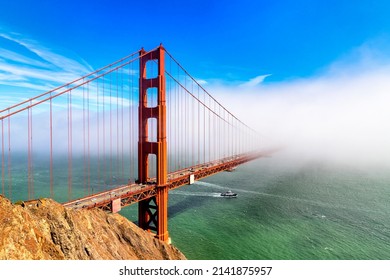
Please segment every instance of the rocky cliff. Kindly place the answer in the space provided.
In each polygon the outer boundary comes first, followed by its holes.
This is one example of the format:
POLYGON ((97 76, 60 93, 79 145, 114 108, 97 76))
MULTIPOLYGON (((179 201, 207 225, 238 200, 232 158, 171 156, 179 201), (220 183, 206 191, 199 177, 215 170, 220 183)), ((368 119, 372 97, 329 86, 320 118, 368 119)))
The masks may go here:
POLYGON ((50 199, 42 199, 29 204, 15 205, 0 195, 0 259, 47 259, 64 259, 87 260, 97 259, 104 260, 139 259, 144 260, 161 259, 185 259, 184 255, 173 246, 161 242, 148 233, 139 228, 134 224, 118 214, 109 214, 99 209, 87 210, 75 210, 65 208, 60 204, 50 199))

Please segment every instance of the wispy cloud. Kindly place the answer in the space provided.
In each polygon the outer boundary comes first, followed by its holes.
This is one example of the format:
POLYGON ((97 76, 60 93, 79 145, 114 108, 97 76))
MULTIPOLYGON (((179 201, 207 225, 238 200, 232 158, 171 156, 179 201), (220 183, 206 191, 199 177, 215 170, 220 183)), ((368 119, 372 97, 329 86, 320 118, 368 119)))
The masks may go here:
POLYGON ((201 85, 205 85, 209 83, 205 80, 203 79, 196 79, 197 83, 201 85))
POLYGON ((46 63, 38 61, 35 59, 30 58, 24 55, 22 55, 13 51, 2 48, 0 48, 0 56, 2 59, 2 60, 11 62, 16 62, 32 66, 43 67, 48 67, 50 66, 46 63))
POLYGON ((271 74, 268 74, 264 75, 260 75, 253 78, 246 82, 241 84, 241 87, 245 87, 247 88, 251 87, 255 87, 261 84, 267 77, 271 76, 271 74))
POLYGON ((6 32, 0 29, 0 38, 5 42, 7 47, 0 48, 0 85, 4 85, 0 89, 2 95, 12 93, 15 99, 20 99, 23 94, 25 98, 32 96, 25 96, 27 91, 31 95, 44 92, 60 85, 76 79, 88 73, 93 71, 92 67, 79 57, 72 57, 61 54, 52 50, 36 41, 17 33, 6 32))

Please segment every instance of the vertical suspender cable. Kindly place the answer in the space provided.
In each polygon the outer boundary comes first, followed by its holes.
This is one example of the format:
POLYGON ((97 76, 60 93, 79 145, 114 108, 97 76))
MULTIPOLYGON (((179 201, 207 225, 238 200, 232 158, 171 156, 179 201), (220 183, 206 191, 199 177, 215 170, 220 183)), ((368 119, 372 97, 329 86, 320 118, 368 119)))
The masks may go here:
POLYGON ((1 119, 1 123, 2 137, 1 141, 2 143, 2 154, 1 152, 2 157, 1 162, 2 160, 1 168, 2 172, 2 194, 4 197, 5 193, 5 157, 4 140, 4 123, 3 119, 1 119))
MULTIPOLYGON (((97 81, 96 104, 97 108, 97 181, 97 187, 99 187, 101 179, 100 160, 101 156, 100 155, 100 109, 99 90, 99 78, 97 81)), ((94 193, 94 189, 92 187, 92 193, 94 193)))
POLYGON ((129 65, 128 76, 129 89, 128 98, 128 138, 129 144, 128 143, 129 152, 129 164, 130 180, 132 183, 134 176, 135 172, 134 170, 135 166, 135 162, 133 150, 133 141, 132 141, 134 136, 133 129, 133 121, 132 116, 133 112, 132 107, 134 102, 133 97, 133 79, 134 81, 133 74, 133 63, 130 68, 130 66, 129 65))
POLYGON ((106 133, 105 128, 106 130, 105 112, 106 108, 105 103, 105 76, 103 76, 102 87, 102 102, 103 122, 103 131, 102 136, 103 162, 103 188, 105 191, 106 187, 106 133))
MULTIPOLYGON (((203 110, 203 162, 206 163, 207 161, 206 159, 208 147, 207 149, 207 129, 208 131, 207 124, 207 108, 204 106, 202 106, 203 110)), ((205 91, 201 91, 203 92, 203 104, 206 104, 206 96, 204 92, 205 91)))
MULTIPOLYGON (((183 92, 184 96, 184 123, 183 128, 184 136, 183 134, 184 144, 184 165, 185 167, 188 166, 188 162, 187 155, 189 152, 188 146, 187 143, 187 139, 190 137, 187 137, 188 133, 189 126, 187 117, 188 111, 187 104, 188 98, 188 94, 185 93, 185 91, 183 92)), ((184 88, 187 89, 187 78, 185 74, 184 77, 184 88)))
MULTIPOLYGON (((12 195, 12 181, 11 166, 12 162, 11 155, 11 117, 8 117, 8 195, 11 199, 12 195)), ((10 112, 9 110, 8 113, 10 112)))
MULTIPOLYGON (((180 145, 180 140, 179 127, 181 118, 180 113, 179 105, 180 95, 180 88, 178 84, 176 82, 175 97, 175 103, 176 111, 175 109, 176 121, 175 133, 176 143, 176 154, 175 152, 176 158, 176 165, 175 169, 178 170, 180 166, 180 164, 179 159, 181 146, 180 145)), ((177 79, 179 79, 179 71, 177 74, 177 79)), ((177 70, 178 72, 178 67, 177 70)))
MULTIPOLYGON (((123 67, 121 70, 121 119, 121 154, 120 152, 121 158, 121 179, 123 185, 126 181, 125 182, 124 169, 124 83, 123 78, 124 80, 123 73, 123 67)), ((119 154, 118 157, 119 159, 119 154)))
POLYGON ((83 113, 83 138, 83 186, 84 196, 87 195, 87 165, 86 146, 86 131, 87 133, 86 124, 86 116, 85 99, 86 101, 85 94, 85 86, 83 86, 82 89, 83 103, 82 101, 83 113))
MULTIPOLYGON (((166 80, 167 89, 166 98, 168 114, 167 119, 168 117, 167 130, 168 128, 167 138, 168 160, 168 174, 172 171, 170 163, 171 161, 170 151, 172 146, 170 145, 171 137, 171 131, 172 133, 171 126, 172 116, 171 97, 171 79, 169 79, 169 81, 166 80)), ((171 60, 169 60, 169 72, 171 72, 171 60)), ((169 182, 169 177, 168 180, 169 182)))
POLYGON ((90 186, 91 188, 90 175, 90 105, 89 86, 89 82, 87 85, 87 167, 88 165, 87 174, 88 174, 87 179, 87 184, 88 188, 87 193, 89 196, 91 193, 90 186))
POLYGON ((112 185, 112 181, 113 175, 112 176, 113 162, 113 143, 112 139, 113 135, 112 126, 112 77, 113 73, 110 73, 109 76, 109 93, 110 91, 109 98, 109 108, 110 112, 109 119, 109 149, 110 153, 109 160, 109 181, 110 185, 112 185))
POLYGON ((72 184, 72 93, 71 89, 68 93, 68 200, 71 200, 72 184))
MULTIPOLYGON (((52 98, 51 98, 50 99, 50 125, 49 131, 50 135, 50 160, 49 166, 50 164, 50 197, 53 198, 54 198, 54 188, 53 183, 54 185, 53 168, 53 121, 52 102, 52 98)), ((51 94, 50 93, 50 98, 51 96, 51 94)))
MULTIPOLYGON (((33 168, 32 149, 32 139, 33 141, 32 134, 32 127, 33 123, 32 122, 32 107, 28 108, 28 198, 31 199, 34 197, 33 190, 33 168)), ((31 107, 32 105, 32 100, 30 100, 30 105, 31 107)))
MULTIPOLYGON (((136 131, 136 127, 139 121, 137 117, 136 110, 136 105, 134 104, 138 104, 137 98, 139 98, 139 97, 135 92, 136 83, 134 80, 134 76, 132 76, 132 101, 133 99, 132 108, 132 116, 131 120, 132 126, 132 130, 131 132, 133 137, 132 136, 133 141, 132 142, 133 160, 132 164, 133 168, 133 178, 135 178, 137 170, 136 169, 137 155, 136 150, 138 135, 132 132, 136 131), (135 102, 133 101, 137 101, 137 102, 135 102)), ((133 70, 134 72, 134 67, 135 63, 133 66, 133 70)))
POLYGON ((109 108, 108 106, 109 112, 109 137, 109 158, 108 175, 108 179, 105 184, 106 184, 106 187, 112 184, 112 73, 111 73, 107 76, 109 76, 109 101, 109 108))
MULTIPOLYGON (((197 115, 198 119, 197 124, 197 137, 198 135, 197 144, 197 149, 198 153, 197 154, 198 164, 201 164, 200 153, 200 120, 200 104, 201 103, 197 102, 197 108, 198 106, 197 115)), ((198 100, 200 100, 199 91, 199 87, 197 87, 197 96, 198 100)))
POLYGON ((27 133, 28 131, 27 140, 27 155, 28 159, 27 166, 28 173, 27 176, 28 194, 28 200, 31 200, 31 141, 30 143, 31 139, 30 120, 30 107, 27 111, 27 133))

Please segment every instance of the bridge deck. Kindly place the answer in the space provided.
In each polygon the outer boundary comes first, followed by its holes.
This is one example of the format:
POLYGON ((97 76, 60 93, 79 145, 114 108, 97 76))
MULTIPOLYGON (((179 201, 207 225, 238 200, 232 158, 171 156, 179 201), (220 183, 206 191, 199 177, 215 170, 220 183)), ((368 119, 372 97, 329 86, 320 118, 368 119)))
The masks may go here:
MULTIPOLYGON (((116 188, 91 195, 86 197, 63 203, 64 206, 75 209, 81 208, 85 208, 89 209, 94 208, 101 208, 108 211, 112 211, 112 205, 114 200, 120 199, 120 205, 123 207, 130 205, 151 197, 156 196, 157 192, 157 186, 154 179, 150 179, 147 184, 139 184, 135 183, 127 185, 123 185, 116 188)), ((221 160, 211 162, 195 166, 168 174, 168 186, 169 190, 177 188, 191 183, 191 179, 195 181, 223 171, 228 171, 233 169, 239 165, 258 158, 268 156, 271 152, 256 152, 258 153, 244 154, 238 156, 225 158, 221 160)))

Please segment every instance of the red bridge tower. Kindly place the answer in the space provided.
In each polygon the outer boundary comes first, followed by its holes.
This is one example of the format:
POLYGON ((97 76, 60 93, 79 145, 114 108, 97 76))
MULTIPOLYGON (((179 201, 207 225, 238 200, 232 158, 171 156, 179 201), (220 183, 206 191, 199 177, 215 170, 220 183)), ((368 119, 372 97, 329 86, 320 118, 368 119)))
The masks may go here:
POLYGON ((140 184, 146 184, 149 176, 149 155, 152 154, 156 155, 156 173, 157 195, 153 197, 139 202, 138 215, 139 226, 147 231, 156 231, 156 237, 163 241, 168 241, 169 237, 168 232, 168 226, 167 222, 168 218, 167 208, 168 204, 168 195, 167 178, 168 168, 166 130, 166 101, 165 82, 164 49, 161 44, 157 49, 147 54, 143 49, 140 52, 140 69, 139 92, 139 131, 138 154, 138 179, 140 184), (148 128, 148 119, 155 118, 157 121, 157 142, 149 141, 148 128), (158 67, 158 73, 157 77, 147 78, 147 62, 152 60, 157 61, 158 67), (148 88, 157 88, 157 107, 149 107, 148 100, 148 88))

